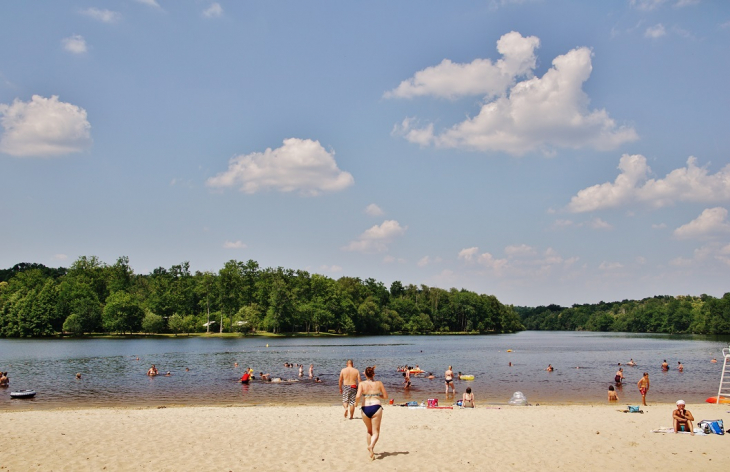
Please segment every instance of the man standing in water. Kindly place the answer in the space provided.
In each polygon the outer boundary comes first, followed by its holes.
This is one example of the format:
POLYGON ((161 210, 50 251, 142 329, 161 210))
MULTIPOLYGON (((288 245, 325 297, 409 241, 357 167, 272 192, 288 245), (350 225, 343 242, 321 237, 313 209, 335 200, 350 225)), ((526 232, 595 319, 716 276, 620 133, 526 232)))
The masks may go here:
POLYGON ((341 370, 339 378, 339 390, 342 397, 343 406, 345 410, 344 417, 347 418, 349 408, 349 418, 352 419, 354 414, 357 391, 361 379, 359 371, 354 368, 352 359, 347 361, 347 366, 341 370))
POLYGON ((453 379, 453 373, 452 366, 449 366, 447 370, 445 372, 445 381, 446 393, 448 396, 449 387, 451 387, 453 393, 455 394, 455 389, 453 379))
POLYGON ((647 406, 646 399, 646 395, 649 389, 650 384, 649 379, 649 374, 646 372, 644 372, 643 377, 638 381, 637 385, 642 396, 642 401, 644 406, 647 406))

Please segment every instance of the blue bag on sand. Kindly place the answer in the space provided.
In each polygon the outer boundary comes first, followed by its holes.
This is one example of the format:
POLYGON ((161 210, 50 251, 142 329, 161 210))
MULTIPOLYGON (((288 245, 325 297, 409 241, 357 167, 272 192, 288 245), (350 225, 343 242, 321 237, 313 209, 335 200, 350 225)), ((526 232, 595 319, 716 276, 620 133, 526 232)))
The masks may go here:
POLYGON ((724 427, 723 420, 719 419, 720 420, 703 420, 698 423, 698 427, 707 434, 714 433, 712 434, 724 435, 724 427))
POLYGON ((636 413, 640 412, 640 406, 627 406, 628 411, 631 413, 636 413))

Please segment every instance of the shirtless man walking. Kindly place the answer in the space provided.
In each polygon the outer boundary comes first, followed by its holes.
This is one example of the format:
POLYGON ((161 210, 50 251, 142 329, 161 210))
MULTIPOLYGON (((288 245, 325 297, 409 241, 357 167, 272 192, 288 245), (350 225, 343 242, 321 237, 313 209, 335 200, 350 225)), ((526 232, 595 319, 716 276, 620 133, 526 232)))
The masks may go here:
POLYGON ((447 370, 445 372, 445 383, 446 393, 448 396, 449 387, 451 387, 452 391, 452 393, 455 393, 455 389, 453 379, 453 375, 452 366, 449 366, 447 370))
POLYGON ((646 399, 646 395, 649 389, 650 383, 649 378, 649 374, 646 372, 644 372, 643 377, 638 381, 637 386, 642 396, 642 401, 644 406, 647 406, 646 399))
POLYGON ((339 378, 339 390, 342 397, 343 406, 345 410, 344 417, 347 418, 349 408, 349 418, 352 419, 354 414, 357 391, 361 379, 359 371, 354 368, 352 359, 347 361, 347 366, 341 370, 339 378))

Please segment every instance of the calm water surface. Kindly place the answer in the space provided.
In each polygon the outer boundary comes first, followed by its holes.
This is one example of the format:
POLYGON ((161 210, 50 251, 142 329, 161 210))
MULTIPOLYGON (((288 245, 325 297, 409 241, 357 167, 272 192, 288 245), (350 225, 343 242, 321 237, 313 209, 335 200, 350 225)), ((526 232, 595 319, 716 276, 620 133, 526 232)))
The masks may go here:
POLYGON ((235 339, 187 337, 151 339, 64 339, 30 340, 0 339, 0 370, 9 371, 10 388, 0 390, 0 409, 75 407, 81 406, 210 405, 224 404, 253 405, 277 403, 299 404, 340 402, 337 385, 339 371, 349 357, 362 372, 366 366, 377 364, 376 374, 396 402, 436 397, 445 403, 443 373, 450 364, 457 371, 474 375, 476 380, 456 382, 458 397, 470 385, 481 403, 505 403, 515 391, 523 391, 531 404, 543 402, 578 403, 604 402, 618 364, 633 358, 639 365, 625 368, 626 385, 619 389, 621 404, 635 404, 641 400, 635 384, 646 370, 652 380, 648 401, 673 402, 680 397, 693 404, 717 393, 722 365, 721 351, 730 341, 730 337, 644 335, 621 333, 547 332, 528 331, 515 334, 484 336, 393 336, 342 338, 266 338, 252 337, 235 339), (410 392, 402 389, 402 374, 395 369, 405 363, 435 373, 436 379, 414 377, 410 392), (256 371, 297 382, 268 383, 257 380, 246 386, 236 382, 249 365, 256 371), (10 391, 31 388, 39 392, 34 400, 10 399, 10 391), (150 378, 144 375, 152 363, 162 372, 170 371, 173 375, 150 378), (282 367, 285 362, 305 364, 305 378, 299 379, 297 369, 282 367), (309 363, 323 382, 315 383, 308 378, 309 363), (664 358, 672 368, 668 373, 659 369, 664 358), (677 372, 677 361, 684 363, 684 372, 677 372), (550 373, 544 370, 549 362, 556 370, 550 373), (75 380, 76 372, 82 373, 82 381, 75 380), (714 356, 720 361, 716 364, 709 363, 714 356))

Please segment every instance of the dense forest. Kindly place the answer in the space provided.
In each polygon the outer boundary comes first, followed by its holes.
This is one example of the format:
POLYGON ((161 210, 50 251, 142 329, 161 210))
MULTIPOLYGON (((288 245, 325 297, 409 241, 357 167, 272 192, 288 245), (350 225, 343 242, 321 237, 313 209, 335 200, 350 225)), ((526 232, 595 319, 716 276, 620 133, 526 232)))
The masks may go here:
POLYGON ((707 295, 695 296, 658 296, 641 300, 625 300, 618 302, 575 305, 568 308, 555 305, 534 307, 515 307, 526 329, 531 330, 576 330, 599 331, 663 333, 676 334, 684 333, 703 334, 730 334, 730 293, 727 293, 720 299, 707 295))
POLYGON ((80 335, 87 333, 144 333, 249 332, 263 330, 275 333, 292 332, 325 332, 343 334, 431 333, 466 332, 493 333, 513 332, 524 329, 515 311, 499 302, 496 297, 453 288, 449 290, 393 282, 389 288, 377 280, 342 277, 336 280, 322 275, 282 268, 261 268, 256 261, 229 261, 217 272, 191 272, 188 262, 167 269, 160 267, 145 275, 134 274, 127 257, 121 257, 111 266, 94 257, 81 257, 68 268, 49 268, 39 264, 22 263, 0 272, 0 337, 27 337, 52 336, 61 333, 80 335))

